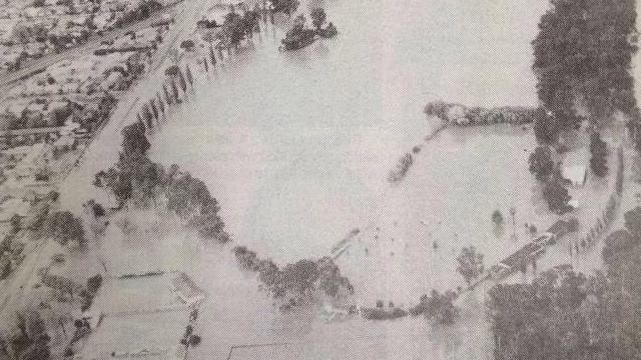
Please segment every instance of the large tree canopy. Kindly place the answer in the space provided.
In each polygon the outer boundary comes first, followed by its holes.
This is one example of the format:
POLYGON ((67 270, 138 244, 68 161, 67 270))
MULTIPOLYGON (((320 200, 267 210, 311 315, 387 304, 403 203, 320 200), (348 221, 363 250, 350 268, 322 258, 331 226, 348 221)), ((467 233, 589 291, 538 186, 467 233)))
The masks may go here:
POLYGON ((632 55, 636 52, 637 48, 632 36, 635 32, 635 23, 636 13, 634 0, 551 0, 552 7, 543 15, 539 24, 539 32, 533 43, 535 59, 533 67, 538 79, 537 90, 542 105, 558 119, 560 129, 569 129, 577 125, 578 118, 575 109, 575 104, 580 104, 586 108, 592 120, 596 122, 606 119, 616 110, 629 114, 637 110, 633 90, 633 79, 630 73, 632 55))

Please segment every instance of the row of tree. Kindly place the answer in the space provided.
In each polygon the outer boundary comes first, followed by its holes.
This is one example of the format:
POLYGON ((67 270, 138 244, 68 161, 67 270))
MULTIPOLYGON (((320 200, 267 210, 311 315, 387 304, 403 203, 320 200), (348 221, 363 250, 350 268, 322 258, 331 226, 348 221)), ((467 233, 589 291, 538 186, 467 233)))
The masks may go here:
POLYGON ((601 359, 624 360, 641 358, 641 318, 638 313, 641 306, 641 268, 637 265, 641 259, 641 206, 625 213, 625 228, 614 232, 606 238, 602 254, 606 270, 589 276, 574 272, 569 265, 561 266, 540 274, 532 283, 518 284, 500 284, 491 289, 487 303, 492 327, 495 359, 504 360, 530 359, 563 360, 594 360, 601 359))

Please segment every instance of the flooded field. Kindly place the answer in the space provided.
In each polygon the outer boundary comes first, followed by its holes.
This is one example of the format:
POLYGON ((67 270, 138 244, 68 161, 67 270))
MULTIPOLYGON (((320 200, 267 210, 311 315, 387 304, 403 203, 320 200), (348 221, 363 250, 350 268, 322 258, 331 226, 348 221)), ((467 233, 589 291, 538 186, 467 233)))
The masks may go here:
MULTIPOLYGON (((270 27, 254 43, 254 49, 244 50, 211 77, 201 79, 194 94, 153 136, 152 158, 165 164, 176 163, 204 180, 221 203, 223 216, 235 241, 281 263, 326 255, 333 245, 355 227, 363 230, 356 243, 338 262, 357 287, 357 301, 370 305, 378 298, 408 304, 433 287, 445 290, 462 284, 454 269, 454 258, 461 246, 475 244, 492 262, 528 240, 521 234, 522 221, 536 221, 538 226, 549 226, 549 214, 532 200, 536 190, 527 169, 527 154, 535 145, 531 131, 518 128, 447 130, 423 148, 404 182, 392 187, 385 178, 400 156, 422 142, 431 129, 421 109, 429 101, 441 99, 475 105, 536 105, 530 43, 545 3, 502 1, 472 4, 461 1, 352 2, 324 2, 330 20, 338 26, 340 34, 335 40, 318 42, 297 53, 277 52, 283 29, 270 27), (511 240, 509 232, 498 239, 492 232, 490 214, 498 208, 507 216, 510 206, 517 209, 519 237, 511 240), (381 228, 380 242, 373 243, 375 228, 381 228), (441 243, 438 252, 432 249, 433 240, 441 243), (362 254, 366 246, 373 253, 367 257, 362 254)), ((361 319, 327 325, 312 312, 280 314, 259 291, 251 275, 240 272, 226 250, 202 249, 191 271, 210 294, 201 320, 204 346, 195 350, 194 359, 213 352, 224 358, 232 345, 281 342, 285 345, 236 350, 234 358, 362 359, 383 358, 413 359, 430 352, 434 359, 478 359, 491 357, 479 296, 471 294, 459 324, 448 329, 434 329, 421 318, 375 324, 361 319)))
POLYGON ((444 1, 375 2, 360 4, 336 1, 324 3, 330 20, 339 26, 340 36, 333 40, 320 41, 299 52, 281 53, 276 50, 283 31, 270 27, 254 43, 254 49, 244 51, 207 81, 200 84, 194 97, 170 117, 163 129, 154 136, 153 158, 163 163, 176 163, 205 180, 221 203, 224 216, 236 241, 281 261, 290 261, 301 257, 323 255, 352 228, 361 226, 379 206, 381 196, 389 187, 385 177, 400 156, 422 140, 430 128, 421 110, 428 101, 442 99, 480 105, 531 105, 536 104, 529 41, 534 36, 537 20, 530 2, 493 1, 492 5, 444 1), (519 27, 508 31, 508 23, 520 23, 519 27))
MULTIPOLYGON (((535 144, 531 131, 518 128, 447 130, 428 143, 423 142, 431 127, 421 110, 427 102, 439 99, 483 106, 536 104, 530 42, 535 35, 537 23, 546 6, 546 1, 476 1, 419 0, 352 2, 335 0, 320 3, 340 32, 336 39, 319 41, 299 52, 283 53, 277 50, 286 25, 271 26, 212 76, 198 75, 196 90, 183 105, 173 111, 152 138, 151 158, 163 164, 175 163, 204 180, 221 205, 221 213, 236 244, 242 244, 280 263, 324 255, 354 227, 363 231, 339 263, 355 285, 357 301, 367 305, 380 298, 406 304, 433 288, 446 289, 462 284, 455 272, 453 260, 461 246, 476 245, 491 262, 527 239, 510 240, 510 232, 498 238, 493 234, 489 215, 498 208, 505 216, 515 206, 521 233, 524 220, 547 226, 549 219, 531 198, 536 190, 526 169, 527 155, 535 144), (420 143, 424 145, 405 181, 392 187, 385 179, 399 157, 420 143), (433 241, 439 242, 439 251, 433 250, 433 241), (363 255, 366 247, 372 256, 363 255)), ((482 295, 466 294, 460 322, 449 328, 434 328, 421 318, 379 323, 356 318, 340 323, 325 323, 315 311, 281 314, 259 290, 253 275, 240 272, 228 249, 197 244, 193 235, 173 228, 153 237, 158 243, 132 243, 104 248, 105 256, 135 263, 134 257, 123 257, 123 248, 143 259, 187 272, 210 294, 199 319, 204 343, 191 354, 194 358, 226 358, 231 346, 254 343, 282 343, 286 345, 237 350, 232 358, 372 359, 377 358, 417 359, 431 353, 433 359, 483 359, 491 356, 487 327, 481 311, 482 295)), ((120 136, 115 132, 101 138, 104 153, 91 155, 81 173, 90 174, 108 166, 116 156, 120 136)), ((91 185, 70 181, 62 195, 83 192, 91 185)), ((109 233, 106 240, 121 239, 122 235, 109 233)))

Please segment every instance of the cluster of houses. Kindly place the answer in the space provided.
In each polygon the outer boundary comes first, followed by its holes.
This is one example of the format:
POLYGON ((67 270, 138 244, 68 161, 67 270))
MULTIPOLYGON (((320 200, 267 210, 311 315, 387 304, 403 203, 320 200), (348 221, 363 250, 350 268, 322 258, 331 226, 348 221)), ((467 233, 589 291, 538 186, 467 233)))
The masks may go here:
POLYGON ((115 98, 106 92, 89 103, 80 104, 67 99, 44 104, 30 104, 16 114, 9 109, 0 114, 0 119, 5 127, 0 132, 0 184, 14 191, 24 188, 30 188, 47 187, 55 176, 63 170, 63 165, 71 166, 69 157, 64 157, 86 143, 89 137, 109 116, 111 110, 115 104, 115 98), (21 127, 25 125, 32 125, 29 127, 21 127), (57 163, 61 161, 66 163, 57 163))
POLYGON ((121 93, 128 89, 144 72, 151 56, 168 29, 169 24, 158 24, 127 33, 100 48, 112 50, 104 54, 86 54, 74 59, 60 61, 25 79, 6 91, 0 105, 0 186, 7 183, 14 189, 30 185, 41 185, 50 181, 50 172, 55 176, 72 166, 73 162, 64 158, 64 154, 83 148, 93 135, 109 117, 121 93), (63 159, 59 163, 55 163, 62 155, 63 159))
MULTIPOLYGON (((39 212, 33 199, 45 197, 55 189, 55 184, 71 170, 93 136, 109 118, 119 98, 145 71, 152 55, 171 24, 170 20, 151 23, 103 42, 99 50, 108 50, 101 53, 87 53, 71 59, 58 61, 30 75, 3 91, 0 102, 0 192, 11 196, 0 199, 0 240, 12 232, 12 219, 18 218, 33 221, 39 212)), ((51 39, 63 28, 67 31, 81 31, 91 24, 91 31, 101 31, 132 9, 138 9, 151 1, 161 7, 177 2, 173 0, 105 0, 99 1, 79 0, 1 0, 5 2, 0 8, 0 73, 7 68, 7 58, 16 59, 26 53, 33 57, 41 57, 51 51, 51 39)), ((11 250, 0 251, 0 275, 11 271, 18 259, 11 256, 11 250)))
POLYGON ((0 10, 0 71, 11 71, 19 69, 26 60, 39 58, 48 54, 62 51, 85 42, 93 35, 100 35, 134 20, 149 16, 148 8, 159 8, 178 2, 174 0, 105 0, 101 1, 81 0, 7 0, 0 10))
POLYGON ((87 54, 73 59, 59 62, 48 67, 39 73, 32 76, 12 89, 8 95, 12 98, 18 98, 38 96, 91 95, 106 91, 124 91, 144 72, 147 61, 168 29, 168 25, 159 25, 128 33, 113 41, 105 41, 99 49, 93 54, 87 54))

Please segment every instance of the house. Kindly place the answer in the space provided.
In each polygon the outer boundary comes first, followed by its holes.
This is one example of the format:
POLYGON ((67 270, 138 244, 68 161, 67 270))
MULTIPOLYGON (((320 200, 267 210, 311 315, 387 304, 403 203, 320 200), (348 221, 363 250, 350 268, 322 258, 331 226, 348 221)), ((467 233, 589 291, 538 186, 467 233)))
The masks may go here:
POLYGON ((562 177, 570 182, 572 186, 582 186, 586 183, 587 179, 587 167, 584 165, 570 165, 562 167, 561 172, 562 177))

